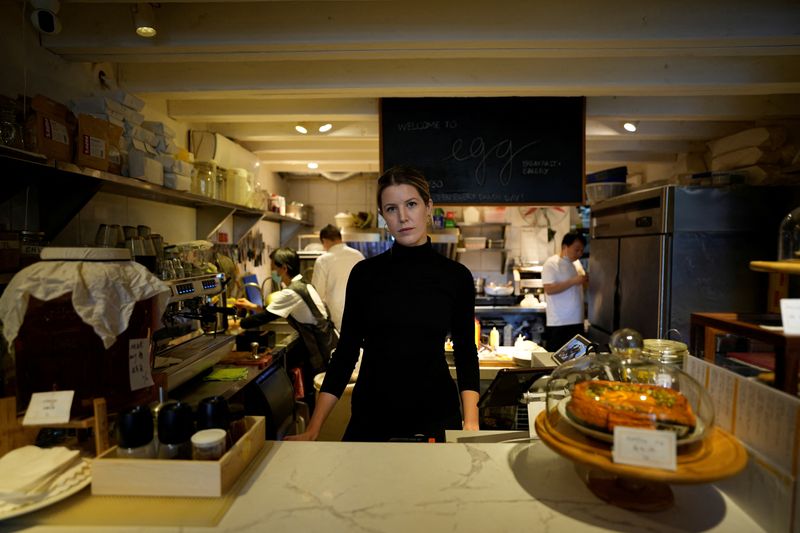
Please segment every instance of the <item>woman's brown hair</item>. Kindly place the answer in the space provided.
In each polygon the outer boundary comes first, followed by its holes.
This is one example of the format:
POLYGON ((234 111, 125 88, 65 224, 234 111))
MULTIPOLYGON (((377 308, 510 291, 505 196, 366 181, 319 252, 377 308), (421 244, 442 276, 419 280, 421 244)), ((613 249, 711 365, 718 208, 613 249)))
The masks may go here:
POLYGON ((408 166, 396 166, 389 169, 378 178, 377 199, 378 213, 382 212, 381 200, 382 192, 388 187, 394 185, 406 184, 414 187, 419 193, 423 203, 427 205, 431 200, 430 187, 424 175, 418 170, 408 166))

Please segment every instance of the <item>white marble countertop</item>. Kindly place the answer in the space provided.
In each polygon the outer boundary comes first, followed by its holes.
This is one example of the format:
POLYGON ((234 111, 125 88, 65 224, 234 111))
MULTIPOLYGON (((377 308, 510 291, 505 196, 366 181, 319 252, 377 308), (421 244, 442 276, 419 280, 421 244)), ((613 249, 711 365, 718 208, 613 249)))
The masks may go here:
POLYGON ((579 477, 573 464, 549 450, 539 441, 522 440, 499 443, 474 442, 503 438, 503 434, 458 432, 455 436, 459 443, 433 444, 389 443, 276 442, 216 528, 63 527, 36 526, 35 513, 0 525, 0 530, 40 532, 134 531, 161 532, 227 531, 236 532, 429 532, 568 531, 572 533, 588 531, 764 531, 761 527, 713 485, 674 485, 675 506, 666 512, 635 513, 605 504, 591 493, 579 477))

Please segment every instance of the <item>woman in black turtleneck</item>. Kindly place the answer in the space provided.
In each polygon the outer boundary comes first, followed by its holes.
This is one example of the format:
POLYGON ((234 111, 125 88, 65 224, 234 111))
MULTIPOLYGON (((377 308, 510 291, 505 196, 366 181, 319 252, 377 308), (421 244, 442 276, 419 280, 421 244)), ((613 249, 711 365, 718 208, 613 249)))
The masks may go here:
POLYGON ((322 425, 346 387, 362 348, 363 355, 358 378, 352 397, 352 415, 343 439, 351 441, 385 441, 395 438, 405 439, 420 435, 443 440, 445 429, 478 429, 479 370, 474 335, 474 287, 471 273, 466 267, 435 252, 427 235, 427 222, 433 209, 428 184, 418 170, 395 166, 378 179, 378 208, 396 242, 389 251, 356 264, 349 277, 340 340, 328 368, 316 408, 305 433, 286 440, 315 440, 322 425), (444 354, 444 343, 448 333, 453 341, 458 387, 451 378, 444 354))

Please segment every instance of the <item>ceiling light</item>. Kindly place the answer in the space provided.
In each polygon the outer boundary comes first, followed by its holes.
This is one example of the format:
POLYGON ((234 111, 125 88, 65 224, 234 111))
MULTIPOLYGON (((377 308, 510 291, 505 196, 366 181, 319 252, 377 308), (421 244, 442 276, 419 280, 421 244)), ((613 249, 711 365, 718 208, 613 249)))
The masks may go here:
POLYGON ((308 168, 313 170, 318 168, 319 167, 318 163, 314 162, 309 162, 307 165, 308 168))
POLYGON ((299 124, 295 126, 295 130, 299 133, 302 134, 307 134, 308 132, 307 128, 299 124))
POLYGON ((150 3, 138 3, 133 6, 134 25, 137 35, 147 38, 151 38, 155 36, 157 32, 155 22, 155 17, 153 8, 150 3))
POLYGON ((632 133, 637 131, 638 127, 638 121, 628 121, 623 124, 623 128, 627 131, 632 133))
POLYGON ((319 132, 324 133, 329 131, 332 129, 332 125, 331 123, 327 123, 322 125, 319 127, 319 132))

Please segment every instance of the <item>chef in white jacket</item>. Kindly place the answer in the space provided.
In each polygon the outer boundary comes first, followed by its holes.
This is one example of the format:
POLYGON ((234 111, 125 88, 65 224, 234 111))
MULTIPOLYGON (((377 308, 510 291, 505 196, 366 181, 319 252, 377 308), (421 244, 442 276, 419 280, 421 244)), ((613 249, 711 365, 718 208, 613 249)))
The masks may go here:
POLYGON ((312 280, 312 284, 329 308, 332 320, 337 329, 340 331, 345 300, 347 281, 353 266, 365 258, 360 252, 343 243, 340 230, 335 226, 328 224, 320 230, 320 240, 326 252, 318 257, 314 265, 312 280))
POLYGON ((542 281, 547 303, 546 314, 546 344, 548 351, 554 352, 578 334, 584 334, 583 322, 584 318, 583 289, 588 283, 588 277, 578 261, 582 256, 587 241, 580 233, 568 233, 562 239, 561 252, 547 259, 543 266, 542 281))

